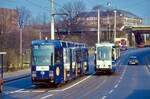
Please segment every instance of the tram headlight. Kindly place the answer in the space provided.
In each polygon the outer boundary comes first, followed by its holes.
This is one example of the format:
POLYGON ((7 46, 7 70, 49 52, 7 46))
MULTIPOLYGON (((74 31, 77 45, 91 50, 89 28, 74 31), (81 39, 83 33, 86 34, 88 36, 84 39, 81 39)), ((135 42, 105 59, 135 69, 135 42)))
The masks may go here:
POLYGON ((32 73, 32 77, 36 77, 36 71, 33 71, 32 73))
POLYGON ((87 66, 87 62, 84 62, 84 66, 87 66))
POLYGON ((74 61, 72 64, 72 69, 74 70, 75 69, 75 65, 76 65, 74 61))
POLYGON ((109 68, 111 68, 111 65, 108 65, 109 68))
POLYGON ((100 65, 95 66, 98 68, 100 68, 100 65))
POLYGON ((53 71, 50 70, 49 72, 49 76, 52 83, 54 82, 54 78, 53 71))
POLYGON ((53 71, 49 71, 49 77, 53 77, 53 71))
POLYGON ((45 72, 43 71, 41 71, 41 75, 45 75, 45 72))

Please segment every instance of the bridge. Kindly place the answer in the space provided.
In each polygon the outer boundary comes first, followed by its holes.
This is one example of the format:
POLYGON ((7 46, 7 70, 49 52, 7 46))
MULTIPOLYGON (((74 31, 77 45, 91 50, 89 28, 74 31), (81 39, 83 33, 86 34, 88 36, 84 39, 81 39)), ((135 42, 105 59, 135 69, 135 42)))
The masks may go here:
POLYGON ((134 41, 135 41, 135 45, 138 47, 143 47, 146 43, 146 45, 150 45, 150 29, 150 25, 139 25, 135 26, 124 26, 120 29, 126 31, 128 33, 129 45, 132 46, 134 41), (132 35, 133 33, 135 38, 133 41, 133 35, 132 35), (149 35, 145 35, 148 34, 149 34, 149 35))

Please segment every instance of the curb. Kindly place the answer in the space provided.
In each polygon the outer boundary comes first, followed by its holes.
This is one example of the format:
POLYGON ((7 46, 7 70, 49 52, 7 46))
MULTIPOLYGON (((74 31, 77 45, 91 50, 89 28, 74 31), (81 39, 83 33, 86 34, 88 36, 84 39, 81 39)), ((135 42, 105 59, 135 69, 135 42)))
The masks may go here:
POLYGON ((24 78, 30 77, 31 74, 24 74, 26 75, 22 75, 13 77, 6 78, 4 79, 4 83, 5 83, 17 80, 24 78))

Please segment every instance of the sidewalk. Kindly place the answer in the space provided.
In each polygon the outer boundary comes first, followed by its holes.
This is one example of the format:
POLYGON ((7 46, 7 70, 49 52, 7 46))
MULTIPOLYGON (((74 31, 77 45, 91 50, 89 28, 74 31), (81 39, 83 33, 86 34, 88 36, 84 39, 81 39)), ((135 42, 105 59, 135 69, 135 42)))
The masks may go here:
POLYGON ((22 78, 29 77, 31 73, 30 67, 29 69, 25 69, 11 72, 8 72, 4 73, 4 82, 7 82, 15 80, 22 78))

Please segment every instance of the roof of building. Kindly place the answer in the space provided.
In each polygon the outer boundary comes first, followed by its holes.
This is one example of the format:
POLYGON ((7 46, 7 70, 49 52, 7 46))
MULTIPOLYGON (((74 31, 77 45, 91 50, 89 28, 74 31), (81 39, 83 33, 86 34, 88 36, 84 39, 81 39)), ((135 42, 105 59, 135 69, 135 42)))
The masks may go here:
MULTIPOLYGON (((114 9, 109 9, 105 10, 100 10, 100 15, 103 17, 107 17, 105 16, 112 15, 113 16, 114 15, 114 11, 117 11, 117 15, 120 15, 132 18, 136 18, 141 19, 140 17, 130 12, 124 10, 114 9)), ((82 12, 77 16, 84 17, 97 17, 97 10, 93 10, 89 11, 82 12)))

